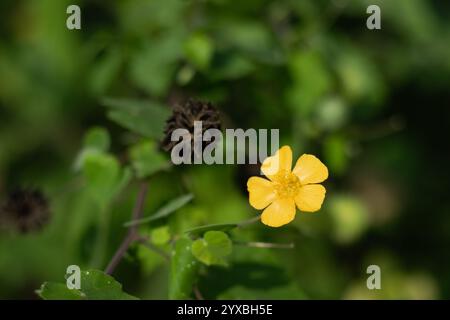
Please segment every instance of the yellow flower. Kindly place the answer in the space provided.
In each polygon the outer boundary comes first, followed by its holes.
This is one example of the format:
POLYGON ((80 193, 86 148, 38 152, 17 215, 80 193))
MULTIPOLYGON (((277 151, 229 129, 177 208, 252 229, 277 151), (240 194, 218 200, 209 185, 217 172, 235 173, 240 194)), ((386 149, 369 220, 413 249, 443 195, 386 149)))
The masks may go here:
POLYGON ((247 183, 247 188, 249 192, 249 201, 251 206, 260 210, 265 208, 261 216, 261 221, 265 224, 272 227, 279 227, 290 222, 295 218, 296 210, 296 205, 300 211, 309 212, 314 212, 320 209, 324 199, 326 191, 324 187, 318 183, 322 182, 328 178, 328 169, 319 159, 312 155, 304 154, 298 159, 292 172, 292 149, 288 146, 283 146, 273 156, 266 158, 260 169, 269 180, 259 177, 251 177, 247 183))

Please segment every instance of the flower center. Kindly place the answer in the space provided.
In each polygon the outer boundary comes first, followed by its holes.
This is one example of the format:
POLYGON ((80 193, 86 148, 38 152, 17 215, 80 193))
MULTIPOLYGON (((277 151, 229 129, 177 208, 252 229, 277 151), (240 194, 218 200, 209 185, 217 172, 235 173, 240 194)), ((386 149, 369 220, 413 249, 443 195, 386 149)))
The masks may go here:
POLYGON ((274 181, 275 190, 279 198, 294 198, 298 193, 300 191, 301 185, 300 181, 296 175, 288 171, 281 171, 275 176, 274 181))

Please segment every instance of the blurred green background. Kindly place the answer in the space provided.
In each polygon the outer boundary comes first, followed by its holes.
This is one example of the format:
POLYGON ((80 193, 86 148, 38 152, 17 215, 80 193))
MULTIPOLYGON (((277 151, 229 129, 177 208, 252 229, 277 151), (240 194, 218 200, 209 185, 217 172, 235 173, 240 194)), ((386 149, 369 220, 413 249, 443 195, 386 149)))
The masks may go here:
MULTIPOLYGON (((0 298, 37 299, 34 290, 47 280, 63 282, 67 265, 103 268, 127 231, 121 224, 129 220, 139 185, 132 180, 104 211, 99 209, 74 166, 85 132, 93 126, 104 126, 111 134, 111 152, 126 164, 128 147, 141 139, 109 120, 102 102, 105 97, 147 99, 167 107, 190 97, 213 101, 223 114, 224 128, 280 128, 281 144, 291 144, 296 158, 305 152, 315 154, 329 167, 330 177, 325 183, 328 192, 322 210, 315 214, 298 214, 294 222, 283 228, 271 229, 259 224, 233 235, 239 241, 295 242, 295 249, 261 249, 235 246, 230 268, 211 267, 201 277, 199 289, 206 298, 374 299, 450 299, 450 174, 449 165, 450 109, 450 7, 449 1, 403 0, 309 0, 242 0, 126 0, 122 1, 2 0, 0 4, 0 191, 2 200, 16 186, 41 188, 51 201, 52 220, 41 231, 24 234, 2 229, 0 235, 0 298), (100 217, 105 210, 109 212, 107 249, 100 258, 94 250, 100 217), (382 289, 371 291, 366 288, 366 267, 374 263, 382 267, 382 289), (366 7, 378 3, 382 13, 382 31, 366 29, 366 7), (66 7, 77 3, 82 9, 82 30, 66 29, 66 7)), ((147 216, 169 200, 187 190, 194 194, 194 200, 166 221, 172 232, 209 223, 232 222, 250 218, 258 213, 247 204, 246 180, 258 170, 248 164, 181 168, 156 174, 151 180, 145 211, 147 216)), ((134 245, 113 275, 129 293, 144 299, 167 298, 168 264, 155 253, 134 245)))

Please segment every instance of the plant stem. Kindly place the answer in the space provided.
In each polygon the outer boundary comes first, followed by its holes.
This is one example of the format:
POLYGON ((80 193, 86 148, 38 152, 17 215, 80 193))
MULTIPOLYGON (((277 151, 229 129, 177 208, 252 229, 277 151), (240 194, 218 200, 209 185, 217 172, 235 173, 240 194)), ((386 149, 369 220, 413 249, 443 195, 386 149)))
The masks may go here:
MULTIPOLYGON (((129 247, 134 241, 138 239, 138 226, 134 225, 128 229, 128 232, 126 236, 112 258, 105 270, 105 274, 112 274, 119 263, 125 254, 129 247)), ((139 191, 133 212, 132 216, 132 220, 137 220, 141 218, 143 214, 143 210, 144 204, 148 189, 148 182, 142 182, 139 191)))
POLYGON ((197 285, 196 284, 193 288, 193 291, 195 296, 197 300, 205 300, 199 289, 197 285))
POLYGON ((160 249, 151 243, 147 237, 141 236, 139 236, 135 239, 138 241, 147 248, 152 251, 158 254, 163 257, 166 261, 170 261, 170 256, 164 251, 160 249))
POLYGON ((259 215, 255 217, 241 222, 237 223, 237 227, 239 228, 246 227, 246 226, 254 223, 258 221, 260 221, 261 217, 260 215, 259 215))
POLYGON ((294 243, 290 243, 282 244, 276 243, 256 242, 243 242, 235 241, 234 243, 237 245, 241 245, 250 247, 261 248, 271 248, 288 249, 292 249, 295 247, 294 243))

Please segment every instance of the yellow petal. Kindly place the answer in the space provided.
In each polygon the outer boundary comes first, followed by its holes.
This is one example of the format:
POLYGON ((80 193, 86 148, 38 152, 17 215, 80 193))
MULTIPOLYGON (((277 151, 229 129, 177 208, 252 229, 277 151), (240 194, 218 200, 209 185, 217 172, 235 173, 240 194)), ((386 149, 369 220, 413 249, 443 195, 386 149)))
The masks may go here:
POLYGON ((298 159, 294 168, 293 173, 297 175, 299 179, 302 184, 309 184, 320 183, 328 178, 328 170, 326 166, 316 157, 314 155, 304 154, 298 159))
POLYGON ((247 183, 247 188, 249 192, 249 199, 250 205, 256 209, 263 209, 273 202, 275 198, 275 191, 273 187, 272 182, 266 179, 258 177, 251 177, 247 183))
POLYGON ((306 185, 302 186, 298 194, 295 198, 295 202, 300 211, 309 212, 314 212, 320 209, 325 197, 326 189, 322 185, 318 184, 314 184, 310 185, 306 185))
POLYGON ((295 207, 295 203, 293 199, 286 198, 282 199, 278 199, 274 201, 271 205, 264 210, 261 216, 261 221, 265 224, 272 227, 279 227, 283 225, 287 224, 292 221, 295 217, 296 208, 295 207))
POLYGON ((265 159, 261 167, 261 171, 271 180, 279 171, 284 170, 290 172, 292 167, 292 149, 288 146, 284 146, 278 150, 274 155, 265 159))

